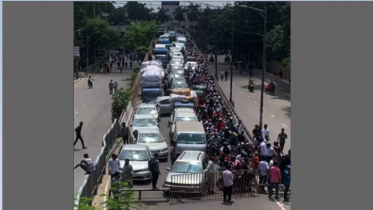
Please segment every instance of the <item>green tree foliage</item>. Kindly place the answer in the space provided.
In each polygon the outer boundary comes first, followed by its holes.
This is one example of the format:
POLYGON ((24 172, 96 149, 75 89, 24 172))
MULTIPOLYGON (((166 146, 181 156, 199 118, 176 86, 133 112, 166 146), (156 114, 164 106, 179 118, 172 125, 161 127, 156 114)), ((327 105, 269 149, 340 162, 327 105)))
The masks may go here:
POLYGON ((176 20, 179 21, 179 28, 181 28, 181 21, 185 21, 184 15, 186 11, 186 9, 182 6, 180 6, 176 8, 173 14, 174 15, 176 20))
POLYGON ((113 193, 113 197, 111 197, 105 194, 101 195, 107 197, 107 201, 103 203, 102 204, 106 206, 107 210, 124 210, 137 209, 141 209, 138 207, 141 207, 141 203, 138 201, 134 201, 134 193, 129 187, 129 182, 124 181, 116 181, 111 185, 113 185, 110 189, 113 193))
POLYGON ((123 88, 119 88, 116 92, 112 97, 112 118, 114 119, 118 119, 120 116, 122 112, 126 107, 128 104, 130 100, 131 95, 131 91, 129 90, 124 90, 123 88))
POLYGON ((125 5, 127 13, 129 19, 136 22, 137 24, 137 21, 149 21, 154 19, 152 16, 152 9, 147 8, 145 3, 132 2, 131 0, 131 2, 127 2, 127 4, 125 5))
POLYGON ((90 203, 91 203, 93 199, 85 197, 81 197, 80 199, 80 203, 77 205, 74 206, 78 209, 76 210, 98 210, 97 208, 90 205, 90 203))
POLYGON ((192 22, 192 27, 194 26, 194 22, 198 20, 199 20, 200 14, 199 9, 199 5, 191 3, 187 8, 187 16, 188 20, 192 22))
POLYGON ((159 10, 156 15, 156 19, 158 23, 162 24, 168 21, 169 19, 167 15, 166 16, 166 12, 163 8, 159 8, 159 10))

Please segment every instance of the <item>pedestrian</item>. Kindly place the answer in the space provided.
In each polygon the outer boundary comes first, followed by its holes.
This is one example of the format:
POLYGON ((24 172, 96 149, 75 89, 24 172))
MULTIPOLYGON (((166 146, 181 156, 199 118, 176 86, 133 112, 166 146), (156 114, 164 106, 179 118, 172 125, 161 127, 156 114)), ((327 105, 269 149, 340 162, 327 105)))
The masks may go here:
MULTIPOLYGON (((265 185, 267 180, 269 167, 268 162, 264 160, 262 160, 259 164, 259 169, 260 173, 259 171, 260 177, 259 184, 261 185, 265 185)), ((263 186, 261 186, 261 190, 264 191, 265 191, 265 187, 263 186)))
POLYGON ((91 174, 95 169, 94 163, 93 162, 91 158, 90 159, 88 154, 84 154, 83 156, 84 158, 81 162, 74 167, 74 170, 79 167, 81 167, 86 173, 87 174, 91 174))
POLYGON ((216 192, 215 191, 216 176, 219 169, 219 165, 217 163, 217 159, 215 157, 211 157, 205 170, 204 173, 207 173, 208 183, 208 191, 212 193, 216 192))
POLYGON ((283 178, 283 183, 285 187, 284 194, 284 202, 289 202, 288 193, 290 186, 290 182, 291 176, 290 172, 291 166, 289 165, 287 165, 285 171, 284 169, 283 178))
POLYGON ((254 170, 258 169, 259 163, 260 163, 259 160, 259 153, 257 152, 255 152, 255 155, 252 161, 250 168, 254 170))
POLYGON ((74 144, 74 148, 76 144, 79 139, 82 145, 83 149, 87 149, 87 147, 85 147, 84 142, 84 141, 81 135, 81 131, 83 126, 83 122, 81 122, 78 124, 80 125, 75 128, 76 138, 74 144))
POLYGON ((279 185, 281 182, 281 173, 279 167, 278 169, 278 164, 276 161, 273 166, 270 169, 270 183, 269 198, 273 197, 272 196, 273 190, 274 187, 276 190, 276 200, 279 200, 279 185))
POLYGON ((117 93, 117 89, 119 84, 118 84, 116 80, 113 85, 114 89, 114 93, 117 93))
POLYGON ((171 143, 171 149, 170 153, 171 161, 171 166, 173 165, 176 160, 178 156, 177 143, 176 141, 172 140, 171 143))
POLYGON ((271 143, 267 143, 266 146, 266 159, 268 163, 275 157, 277 156, 277 154, 273 148, 271 147, 271 143))
POLYGON ((117 63, 117 67, 119 70, 120 66, 120 61, 118 59, 117 63))
POLYGON ((223 81, 224 77, 224 70, 221 70, 220 77, 221 75, 221 81, 223 81))
POLYGON ((285 170, 287 165, 291 165, 291 151, 289 148, 288 154, 282 157, 281 159, 280 170, 283 171, 285 170))
POLYGON ((109 84, 109 90, 110 96, 112 94, 114 86, 113 80, 111 80, 109 84))
POLYGON ((284 148, 285 143, 287 138, 287 134, 283 131, 286 129, 282 128, 281 131, 281 132, 278 136, 277 142, 278 142, 280 143, 281 151, 282 152, 284 148))
POLYGON ((226 167, 226 169, 223 173, 224 187, 224 198, 223 202, 226 203, 226 202, 231 203, 232 203, 231 198, 233 187, 234 176, 233 175, 231 171, 231 165, 228 164, 226 167), (227 199, 228 196, 228 201, 227 199))
POLYGON ((128 183, 128 187, 131 188, 132 188, 133 184, 132 185, 132 180, 133 168, 131 164, 129 163, 130 161, 127 157, 125 160, 125 163, 123 167, 121 177, 122 181, 126 182, 128 183))
POLYGON ((111 180, 116 179, 120 176, 120 172, 119 170, 120 166, 120 162, 117 158, 117 155, 116 154, 112 154, 112 158, 109 162, 109 173, 111 177, 111 180))
POLYGON ((270 130, 269 132, 268 125, 266 124, 264 124, 264 127, 262 131, 262 136, 264 140, 265 138, 265 136, 268 135, 269 137, 270 133, 270 130))
POLYGON ((124 146, 125 144, 129 144, 128 137, 129 130, 128 129, 126 126, 126 123, 124 122, 122 122, 121 131, 121 135, 123 142, 124 146))
POLYGON ((277 155, 276 157, 276 161, 280 163, 281 161, 281 149, 278 142, 274 142, 274 144, 273 148, 277 155))
POLYGON ((260 149, 260 158, 261 162, 262 160, 266 160, 267 158, 267 150, 266 141, 264 140, 260 143, 259 147, 260 149))
POLYGON ((255 137, 259 137, 260 135, 260 131, 261 133, 259 126, 257 125, 255 125, 255 127, 252 132, 253 132, 253 136, 255 137))
POLYGON ((226 69, 225 71, 225 81, 227 81, 228 75, 228 71, 226 69))
POLYGON ((155 153, 153 158, 149 161, 148 165, 149 169, 152 174, 152 184, 153 190, 158 189, 157 187, 157 183, 158 179, 161 174, 159 167, 158 153, 155 153))

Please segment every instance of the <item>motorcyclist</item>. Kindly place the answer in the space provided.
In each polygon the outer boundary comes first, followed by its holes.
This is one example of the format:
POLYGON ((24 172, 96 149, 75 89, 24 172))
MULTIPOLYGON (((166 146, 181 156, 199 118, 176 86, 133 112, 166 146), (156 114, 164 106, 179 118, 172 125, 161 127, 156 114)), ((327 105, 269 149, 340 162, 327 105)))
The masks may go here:
POLYGON ((91 89, 93 86, 93 82, 91 82, 95 80, 91 77, 93 76, 89 76, 88 81, 88 87, 91 89))
POLYGON ((272 80, 269 85, 269 92, 270 90, 271 94, 274 94, 275 90, 275 85, 272 80))

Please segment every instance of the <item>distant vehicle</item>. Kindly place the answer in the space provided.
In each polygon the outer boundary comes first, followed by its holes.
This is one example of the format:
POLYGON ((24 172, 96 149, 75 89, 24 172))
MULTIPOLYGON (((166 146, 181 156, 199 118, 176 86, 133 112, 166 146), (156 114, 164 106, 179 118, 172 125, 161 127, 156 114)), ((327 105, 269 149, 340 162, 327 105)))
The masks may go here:
POLYGON ((158 111, 155 105, 154 104, 150 104, 145 103, 141 104, 137 106, 135 111, 135 115, 140 114, 150 114, 154 116, 158 121, 159 118, 158 111))
POLYGON ((186 121, 193 121, 197 122, 198 120, 198 119, 194 111, 194 109, 186 108, 175 108, 171 115, 169 124, 170 128, 170 137, 172 138, 173 134, 174 136, 175 127, 177 122, 186 121))
POLYGON ((142 95, 142 100, 145 104, 146 103, 150 101, 154 100, 158 97, 163 95, 163 91, 161 87, 146 87, 141 89, 142 95))
POLYGON ((186 43, 187 39, 186 41, 186 37, 179 36, 177 39, 177 42, 186 43))
POLYGON ((136 139, 136 144, 140 145, 144 145, 148 146, 153 156, 156 153, 158 153, 160 159, 168 160, 168 153, 169 153, 167 144, 166 140, 162 135, 159 129, 157 128, 146 128, 139 130, 139 135, 137 141, 136 139))
POLYGON ((170 104, 170 96, 161 96, 163 97, 158 97, 156 101, 156 105, 159 115, 167 115, 171 114, 172 110, 172 106, 170 104))
POLYGON ((128 144, 123 146, 118 156, 118 158, 120 162, 120 174, 122 171, 125 163, 125 159, 129 159, 131 164, 133 168, 132 180, 136 180, 147 181, 152 179, 151 173, 149 170, 148 166, 148 162, 152 157, 151 151, 150 151, 149 147, 145 145, 128 144))
POLYGON ((206 168, 208 163, 208 159, 205 153, 200 151, 183 151, 172 166, 172 168, 168 167, 165 169, 169 172, 164 182, 163 186, 168 188, 180 186, 183 190, 187 190, 189 186, 192 193, 195 193, 197 189, 202 194, 204 194, 207 188, 208 181, 205 177, 204 171, 206 168), (183 174, 192 174, 189 176, 183 176, 183 174), (181 175, 178 178, 177 175, 181 175))

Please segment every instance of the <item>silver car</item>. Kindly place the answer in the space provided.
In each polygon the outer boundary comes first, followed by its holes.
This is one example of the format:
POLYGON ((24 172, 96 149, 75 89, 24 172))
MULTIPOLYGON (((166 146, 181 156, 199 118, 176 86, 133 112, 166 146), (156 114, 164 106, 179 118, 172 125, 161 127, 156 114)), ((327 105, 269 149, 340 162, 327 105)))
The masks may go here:
POLYGON ((135 180, 142 180, 144 181, 151 180, 151 172, 150 172, 148 167, 148 163, 152 156, 151 152, 148 146, 144 145, 139 145, 133 144, 135 145, 124 145, 121 150, 119 154, 118 158, 120 162, 120 173, 121 173, 125 163, 125 159, 129 159, 131 164, 133 168, 133 172, 132 179, 135 180))
POLYGON ((158 111, 156 107, 156 105, 152 104, 148 104, 144 103, 139 105, 136 107, 135 115, 140 114, 150 114, 154 116, 158 121, 159 118, 158 111))
POLYGON ((189 188, 194 191, 197 189, 202 190, 206 187, 207 181, 205 177, 204 171, 206 168, 208 163, 208 159, 205 153, 200 151, 183 151, 172 166, 172 168, 169 167, 165 170, 169 171, 164 183, 163 186, 169 188, 177 188, 179 187, 185 189, 189 188))
POLYGON ((193 121, 197 122, 198 120, 198 119, 194 111, 194 109, 186 108, 175 108, 171 115, 169 124, 170 128, 170 138, 172 138, 174 134, 176 125, 177 122, 184 121, 193 121))
POLYGON ((144 128, 158 128, 159 126, 159 124, 154 116, 150 114, 136 114, 138 115, 134 115, 134 118, 130 126, 130 133, 131 131, 130 140, 132 143, 135 138, 134 135, 134 131, 144 128))
POLYGON ((137 140, 136 139, 136 144, 140 145, 144 145, 148 146, 150 150, 153 155, 156 153, 159 155, 159 159, 166 160, 167 162, 168 158, 168 152, 169 154, 168 147, 166 140, 167 141, 163 136, 158 128, 144 128, 140 130, 139 131, 139 136, 137 140))

